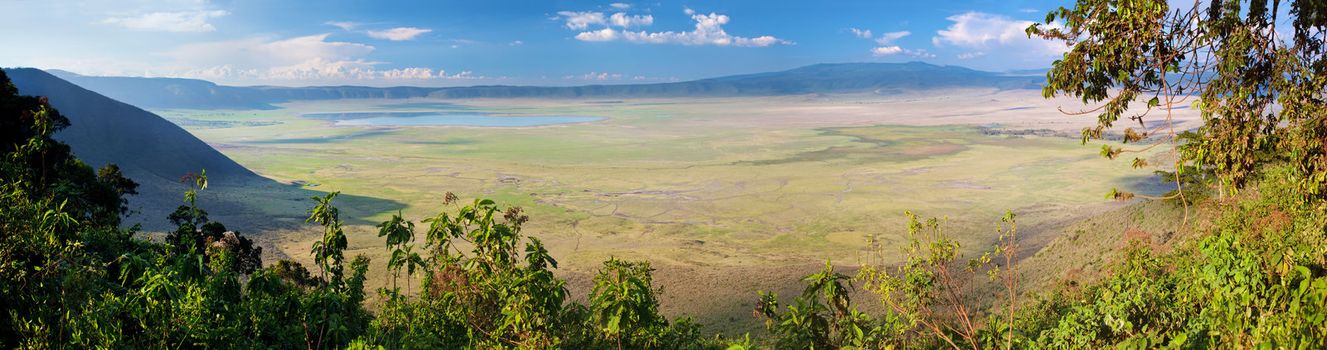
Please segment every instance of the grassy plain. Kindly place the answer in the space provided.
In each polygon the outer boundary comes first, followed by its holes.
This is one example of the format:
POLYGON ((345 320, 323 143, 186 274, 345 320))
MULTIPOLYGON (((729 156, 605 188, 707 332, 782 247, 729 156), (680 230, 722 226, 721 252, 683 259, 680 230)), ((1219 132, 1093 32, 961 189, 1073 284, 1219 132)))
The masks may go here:
MULTIPOLYGON (((317 191, 332 191, 393 201, 401 206, 345 202, 346 212, 362 222, 380 221, 399 210, 415 220, 436 214, 446 191, 464 198, 485 197, 526 209, 532 219, 526 231, 547 243, 579 296, 596 266, 610 256, 653 261, 664 291, 662 308, 668 313, 695 315, 718 331, 749 331, 758 326, 747 314, 757 289, 794 293, 798 278, 829 260, 850 267, 881 251, 886 264, 905 238, 904 211, 949 218, 948 229, 971 253, 992 242, 994 224, 1006 209, 1016 212, 1029 243, 1048 242, 1052 230, 1112 206, 1102 196, 1113 187, 1156 191, 1146 170, 1130 169, 1128 161, 1105 161, 1096 154, 1100 144, 1083 146, 1070 137, 1014 135, 989 130, 1045 130, 1069 134, 1094 121, 1086 117, 1067 117, 1056 111, 1057 101, 1042 101, 1035 91, 992 91, 972 90, 881 96, 865 95, 692 99, 586 100, 343 100, 288 103, 275 110, 232 111, 156 110, 259 174, 317 191), (434 127, 345 127, 301 117, 306 112, 431 111, 451 102, 472 110, 507 115, 568 115, 605 117, 599 122, 524 128, 434 127)), ((305 261, 314 235, 307 229, 292 228, 259 233, 286 256, 305 261)), ((350 227, 352 251, 383 260, 385 250, 369 224, 350 227)), ((252 194, 258 207, 283 221, 298 223, 305 208, 283 203, 263 208, 261 194, 252 194)), ((226 223, 242 230, 247 223, 226 223)))

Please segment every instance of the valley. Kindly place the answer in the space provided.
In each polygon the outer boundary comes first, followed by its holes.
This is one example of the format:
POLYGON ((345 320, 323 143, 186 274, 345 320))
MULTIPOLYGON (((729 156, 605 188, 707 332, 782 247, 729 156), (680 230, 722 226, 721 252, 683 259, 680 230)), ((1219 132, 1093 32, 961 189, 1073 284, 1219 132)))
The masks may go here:
MULTIPOLYGON (((1041 101, 1032 90, 966 89, 943 93, 855 94, 712 98, 558 99, 355 99, 289 102, 269 110, 154 109, 246 167, 266 177, 313 192, 341 191, 343 214, 359 224, 349 227, 350 253, 382 260, 387 253, 373 225, 400 211, 414 222, 438 213, 447 191, 463 198, 488 198, 525 209, 532 219, 525 231, 547 244, 576 291, 587 289, 587 279, 606 258, 647 259, 656 265, 663 310, 671 315, 694 315, 717 331, 753 331, 761 326, 745 315, 756 290, 794 291, 799 279, 829 259, 837 265, 856 266, 868 260, 894 264, 905 235, 904 211, 951 219, 945 225, 969 253, 985 248, 995 238, 991 228, 1006 209, 1018 213, 1025 238, 1032 248, 1053 238, 1053 230, 1117 205, 1102 198, 1113 187, 1146 193, 1165 192, 1148 169, 1131 169, 1127 161, 1104 161, 1096 152, 1100 144, 1081 145, 1072 135, 1093 121, 1061 115, 1055 108, 1065 101, 1041 101), (544 116, 594 118, 575 123, 533 126, 348 125, 327 116, 396 113, 401 120, 459 110, 488 118, 535 119, 544 116)), ((272 205, 255 204, 265 218, 287 224, 227 222, 236 227, 263 227, 256 233, 284 255, 309 264, 308 248, 318 236, 310 226, 300 226, 308 210, 287 199, 272 205)), ((260 203, 269 194, 255 191, 239 195, 260 203)), ((371 284, 382 284, 382 272, 370 272, 371 284)), ((1180 115, 1180 125, 1196 116, 1180 115)))

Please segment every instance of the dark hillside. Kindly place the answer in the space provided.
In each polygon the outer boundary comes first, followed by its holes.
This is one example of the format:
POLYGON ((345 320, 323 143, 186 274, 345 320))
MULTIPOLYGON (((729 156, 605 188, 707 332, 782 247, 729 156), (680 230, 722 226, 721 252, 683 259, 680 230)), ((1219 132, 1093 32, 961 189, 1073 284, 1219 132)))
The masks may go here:
MULTIPOLYGON (((56 139, 68 144, 78 158, 96 168, 108 163, 117 164, 125 175, 139 184, 138 195, 129 197, 129 208, 138 213, 125 220, 127 224, 141 223, 150 230, 163 228, 166 216, 182 203, 182 194, 188 188, 179 182, 182 176, 206 169, 212 187, 202 193, 209 212, 249 229, 254 227, 301 223, 304 217, 308 198, 319 193, 267 179, 242 166, 180 127, 150 112, 78 86, 41 70, 28 68, 4 69, 21 94, 47 97, 52 105, 70 120, 70 126, 55 135, 56 139)), ((348 218, 353 220, 360 215, 398 208, 398 203, 372 198, 344 195, 350 210, 348 218)))
POLYGON ((78 157, 95 167, 108 163, 115 163, 138 182, 162 180, 175 181, 182 175, 205 168, 216 181, 230 181, 249 180, 258 176, 176 125, 150 112, 115 100, 73 84, 41 70, 22 68, 5 70, 21 94, 48 97, 50 103, 70 119, 71 126, 55 136, 70 145, 78 157))

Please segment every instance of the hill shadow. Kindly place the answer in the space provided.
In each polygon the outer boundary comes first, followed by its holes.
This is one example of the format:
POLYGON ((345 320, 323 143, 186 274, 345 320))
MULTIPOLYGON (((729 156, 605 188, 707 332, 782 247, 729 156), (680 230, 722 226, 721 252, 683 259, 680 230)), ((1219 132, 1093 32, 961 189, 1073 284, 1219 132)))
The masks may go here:
MULTIPOLYGON (((225 179, 209 178, 209 188, 198 193, 198 206, 209 213, 212 220, 221 222, 229 228, 255 234, 296 229, 306 224, 309 211, 315 204, 311 197, 321 197, 336 189, 313 189, 295 184, 288 184, 257 176, 241 179, 225 179)), ((131 212, 124 220, 125 225, 140 225, 145 231, 162 232, 173 228, 166 217, 177 207, 184 204, 183 195, 189 188, 184 184, 151 179, 144 181, 131 177, 140 183, 139 195, 127 197, 131 212)), ((378 223, 367 218, 382 213, 405 209, 405 204, 398 201, 349 193, 340 193, 334 202, 340 211, 342 222, 349 225, 370 225, 378 223)))

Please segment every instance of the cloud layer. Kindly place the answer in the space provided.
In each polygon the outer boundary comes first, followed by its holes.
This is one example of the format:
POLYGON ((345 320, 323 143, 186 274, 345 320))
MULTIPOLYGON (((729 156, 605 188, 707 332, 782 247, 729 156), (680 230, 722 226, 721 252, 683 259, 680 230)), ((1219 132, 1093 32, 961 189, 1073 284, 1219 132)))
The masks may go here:
POLYGON ((365 32, 369 37, 386 40, 397 41, 401 41, 412 40, 421 35, 432 31, 431 29, 411 27, 398 27, 389 29, 377 31, 372 30, 365 32))
POLYGON ((968 59, 982 56, 995 48, 1013 54, 1044 57, 1058 55, 1068 50, 1061 44, 1039 39, 1028 38, 1024 30, 1035 22, 1023 20, 1017 20, 1004 16, 978 12, 967 12, 945 18, 953 23, 945 29, 937 31, 936 36, 932 38, 932 43, 938 47, 949 46, 975 50, 959 54, 959 59, 968 59))
POLYGON ((558 13, 565 21, 564 25, 569 29, 584 30, 574 36, 577 40, 593 42, 620 41, 649 44, 674 44, 698 46, 702 45, 752 47, 764 47, 780 44, 794 44, 789 41, 768 35, 753 37, 746 37, 730 35, 722 27, 731 20, 729 16, 715 13, 699 14, 688 8, 685 12, 696 22, 693 31, 665 31, 661 32, 633 31, 625 29, 631 27, 644 27, 653 25, 653 15, 629 15, 620 12, 612 15, 606 20, 602 12, 578 12, 564 11, 558 13), (586 30, 593 25, 605 25, 602 29, 586 30), (613 29, 619 27, 624 29, 613 29))
POLYGON ((329 33, 290 38, 274 39, 261 37, 184 45, 165 53, 183 68, 162 68, 171 70, 170 75, 220 80, 311 81, 403 80, 438 79, 469 79, 484 78, 467 71, 448 75, 445 71, 422 67, 409 67, 390 69, 377 69, 386 63, 370 60, 365 57, 376 49, 372 45, 328 40, 329 33))
POLYGON ((115 25, 130 29, 150 31, 181 32, 211 32, 217 30, 209 21, 209 19, 228 15, 228 11, 216 10, 200 10, 196 11, 162 12, 151 12, 133 16, 111 17, 102 20, 101 23, 115 25))

